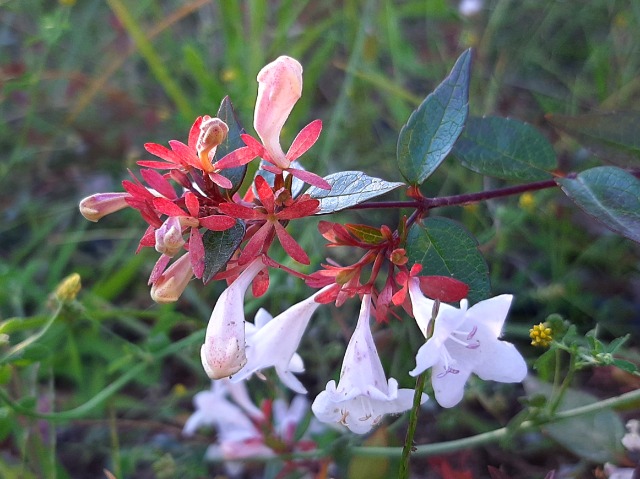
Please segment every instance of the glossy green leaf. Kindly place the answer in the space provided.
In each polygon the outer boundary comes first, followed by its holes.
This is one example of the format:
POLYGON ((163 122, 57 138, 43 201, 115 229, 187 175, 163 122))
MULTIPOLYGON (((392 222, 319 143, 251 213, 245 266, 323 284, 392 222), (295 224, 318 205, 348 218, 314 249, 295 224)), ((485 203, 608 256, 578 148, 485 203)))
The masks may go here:
MULTIPOLYGON (((229 129, 226 140, 218 146, 214 160, 214 162, 220 160, 229 153, 237 149, 246 146, 239 135, 245 133, 236 116, 231 101, 227 95, 222 101, 219 109, 217 113, 217 117, 224 121, 227 125, 229 129)), ((232 187, 227 194, 232 195, 241 186, 247 170, 247 165, 243 165, 235 168, 224 169, 219 173, 231 181, 232 187)))
POLYGON ((612 230, 635 241, 640 243, 640 180, 629 173, 616 167, 604 166, 594 168, 581 172, 577 176, 557 179, 557 181, 566 195, 588 214, 612 230))
POLYGON ((462 131, 468 114, 469 83, 471 59, 471 50, 467 50, 459 57, 450 74, 423 102, 411 115, 408 121, 400 131, 397 147, 397 159, 401 173, 411 184, 421 184, 433 173, 449 153, 462 131))
POLYGON ((640 112, 613 112, 591 113, 577 116, 547 115, 547 118, 553 126, 574 137, 582 144, 604 160, 620 166, 638 165, 640 161, 640 112))
POLYGON ((437 217, 426 218, 422 225, 414 224, 408 232, 406 249, 410 264, 419 263, 423 266, 422 275, 438 275, 452 277, 467 284, 469 288, 468 299, 472 304, 487 298, 490 293, 490 287, 488 267, 478 248, 477 240, 460 224, 448 219, 437 217))
POLYGON ((402 182, 390 182, 377 178, 368 176, 362 172, 358 171, 344 171, 329 175, 324 178, 331 186, 331 190, 326 190, 312 186, 305 192, 313 198, 320 200, 320 208, 316 214, 326 214, 341 210, 358 204, 386 193, 404 185, 402 182))
POLYGON ((557 165, 555 152, 549 142, 533 127, 517 120, 497 117, 484 117, 480 118, 469 118, 463 132, 453 148, 453 155, 466 167, 481 174, 506 179, 525 181, 534 181, 547 179, 551 177, 549 171, 556 169, 557 165))
POLYGON ((232 228, 222 231, 213 231, 207 230, 203 236, 203 240, 205 251, 205 267, 203 277, 203 282, 206 283, 216 274, 224 268, 229 260, 244 238, 245 230, 245 223, 238 219, 232 228))
POLYGON ((383 242, 385 238, 381 232, 379 228, 372 227, 367 225, 357 224, 344 224, 345 228, 358 239, 363 242, 369 244, 379 244, 383 242))

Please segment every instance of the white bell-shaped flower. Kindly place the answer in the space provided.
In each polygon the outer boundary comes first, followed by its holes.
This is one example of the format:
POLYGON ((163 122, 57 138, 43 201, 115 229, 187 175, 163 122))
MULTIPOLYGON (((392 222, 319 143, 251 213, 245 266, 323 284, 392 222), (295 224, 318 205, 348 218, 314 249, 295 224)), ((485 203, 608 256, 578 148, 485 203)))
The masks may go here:
MULTIPOLYGON (((292 306, 282 313, 272 319, 266 311, 261 309, 256 316, 254 329, 247 337, 247 346, 246 350, 247 364, 231 378, 234 382, 243 380, 260 370, 273 366, 282 382, 292 390, 302 394, 307 392, 304 386, 293 374, 303 372, 304 366, 301 358, 296 353, 303 335, 312 316, 321 304, 316 302, 315 298, 325 290, 321 290, 307 299, 292 306)), ((248 329, 251 323, 246 323, 248 329)))
POLYGON ((255 277, 264 266, 260 257, 251 263, 219 297, 214 308, 206 330, 205 341, 201 349, 201 360, 206 373, 212 379, 218 379, 230 376, 242 368, 247 360, 245 352, 245 331, 244 298, 247 289, 255 277))
MULTIPOLYGON (((375 346, 369 324, 370 312, 370 294, 363 297, 361 309, 357 325, 346 349, 338 385, 334 380, 328 382, 325 390, 318 395, 312 405, 312 411, 320 421, 328 423, 341 423, 355 433, 362 434, 366 433, 379 423, 385 414, 394 414, 404 412, 412 407, 414 391, 410 389, 398 389, 397 381, 391 377, 388 382, 375 346)), ((427 401, 427 396, 423 394, 421 402, 427 401)))

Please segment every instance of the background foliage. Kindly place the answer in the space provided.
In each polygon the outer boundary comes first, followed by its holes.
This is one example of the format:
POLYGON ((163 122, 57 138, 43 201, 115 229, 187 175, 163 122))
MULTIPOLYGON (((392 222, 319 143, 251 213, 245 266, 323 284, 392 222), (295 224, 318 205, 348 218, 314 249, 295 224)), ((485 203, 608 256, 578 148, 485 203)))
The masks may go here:
MULTIPOLYGON (((199 364, 197 333, 202 329, 222 286, 192 284, 176 306, 153 305, 146 284, 154 254, 133 255, 144 224, 129 210, 90 226, 78 213, 77 200, 96 191, 119 190, 125 169, 144 156, 143 143, 183 139, 196 114, 212 114, 228 94, 244 127, 250 128, 256 92, 255 75, 265 63, 284 53, 298 58, 306 68, 304 93, 284 131, 285 143, 309 120, 321 117, 326 127, 307 164, 320 175, 356 169, 390 181, 404 181, 395 165, 398 133, 410 114, 449 72, 461 51, 474 46, 469 114, 510 117, 534 125, 552 145, 564 171, 581 170, 601 163, 549 123, 545 116, 566 130, 589 126, 562 120, 563 116, 602 111, 640 109, 640 5, 634 2, 600 0, 585 2, 487 0, 478 16, 462 17, 455 2, 371 0, 321 1, 180 1, 20 0, 0 3, 0 146, 0 217, 0 388, 26 412, 71 411, 48 423, 0 404, 0 477, 89 477, 98 477, 106 467, 121 477, 204 477, 217 467, 204 464, 201 457, 213 436, 185 440, 179 434, 194 393, 209 386, 199 364), (63 306, 42 338, 36 335, 56 313, 50 293, 72 271, 81 274, 83 286, 77 301, 63 306)), ((574 208, 557 189, 461 208, 442 208, 434 214, 460 220, 478 239, 488 265, 493 294, 509 292, 517 296, 506 334, 533 360, 540 352, 527 347, 528 328, 555 312, 572 321, 582 333, 595 327, 602 338, 633 334, 624 357, 635 362, 640 310, 637 244, 613 234, 574 208)), ((415 460, 416 477, 446 477, 443 463, 483 478, 487 464, 504 465, 518 477, 537 477, 564 463, 589 472, 593 467, 579 451, 551 448, 549 436, 534 434, 513 459, 501 446, 449 458, 415 460)), ((435 415, 426 414, 416 440, 421 443, 461 437, 503 424, 518 408, 515 397, 523 391, 491 389, 472 383, 466 406, 435 415)), ((308 372, 304 380, 312 394, 321 389, 339 365, 357 307, 349 303, 339 310, 325 311, 314 321, 303 349, 308 372)), ((406 321, 380 330, 376 339, 390 374, 411 387, 406 371, 412 368, 417 332, 406 321)), ((484 179, 448 160, 421 187, 426 196, 450 195, 510 184, 509 180, 484 179)), ((261 305, 278 312, 309 293, 302 282, 275 272, 269 296, 247 302, 249 316, 261 305)), ((599 397, 637 387, 637 379, 604 368, 577 377, 576 387, 599 397)), ((327 255, 316 229, 317 219, 307 219, 296 233, 315 266, 327 255)), ((348 222, 374 224, 398 221, 393 212, 342 212, 348 222)), ((386 429, 370 439, 380 445, 397 443, 398 438, 386 429)), ((341 470, 356 478, 358 463, 337 457, 341 470)), ((636 134, 629 121, 616 130, 636 134)), ((402 189, 396 189, 387 198, 403 198, 402 189)))

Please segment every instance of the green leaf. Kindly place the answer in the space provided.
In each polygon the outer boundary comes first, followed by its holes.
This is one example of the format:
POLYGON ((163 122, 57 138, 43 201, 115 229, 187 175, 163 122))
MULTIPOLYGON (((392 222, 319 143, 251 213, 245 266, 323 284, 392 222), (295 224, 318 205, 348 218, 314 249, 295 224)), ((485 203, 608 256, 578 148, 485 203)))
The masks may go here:
POLYGON ((326 214, 341 210, 358 204, 386 193, 404 185, 402 182, 390 182, 377 178, 368 176, 362 172, 358 171, 344 171, 329 175, 324 178, 331 186, 331 190, 326 190, 312 186, 305 192, 313 198, 320 200, 320 206, 319 211, 315 214, 326 214))
POLYGON ((482 118, 469 118, 462 134, 454 146, 453 155, 467 168, 481 174, 510 180, 533 181, 548 179, 552 176, 547 172, 557 167, 556 156, 551 145, 536 129, 525 123, 511 119, 496 117, 484 117, 482 118))
POLYGON ((471 50, 466 50, 457 60, 449 76, 435 89, 411 115, 408 121, 400 131, 397 147, 397 159, 401 173, 411 184, 421 184, 433 173, 449 153, 462 131, 468 114, 469 83, 471 59, 471 50))
POLYGON ((488 267, 478 248, 477 240, 460 224, 446 218, 432 217, 426 219, 422 225, 414 224, 409 231, 407 238, 407 254, 410 264, 418 263, 423 266, 422 275, 433 275, 450 276, 469 285, 468 299, 472 304, 487 298, 490 293, 490 287, 488 267))
POLYGON ((604 160, 620 166, 637 165, 640 159, 640 116, 640 112, 633 112, 610 112, 592 113, 576 116, 550 115, 546 117, 553 126, 577 139, 582 144, 604 160))
POLYGON ((382 243, 385 238, 381 232, 379 228, 375 228, 367 225, 357 224, 344 224, 345 228, 358 239, 363 242, 369 244, 373 245, 382 243))
MULTIPOLYGON (((239 135, 245 133, 236 116, 231 102, 228 96, 225 96, 217 113, 217 117, 224 121, 227 125, 229 129, 226 140, 217 147, 216 154, 214 158, 214 162, 220 160, 229 153, 237 149, 246 146, 239 135)), ((247 165, 222 170, 220 174, 230 180, 232 184, 232 188, 228 191, 229 196, 236 192, 241 185, 245 176, 247 169, 247 165)))
POLYGON ((629 173, 616 167, 604 166, 594 168, 584 171, 573 177, 560 178, 556 180, 566 195, 588 214, 612 230, 636 242, 640 242, 640 181, 629 173))
MULTIPOLYGON (((612 462, 625 453, 621 441, 625 431, 624 425, 618 415, 611 410, 603 410, 596 413, 563 420, 544 426, 543 430, 560 444, 578 456, 596 463, 612 462)), ((590 394, 569 388, 565 394, 559 406, 558 411, 568 410, 597 402, 598 398, 590 394)), ((528 395, 542 394, 551 399, 552 391, 552 386, 529 377, 524 384, 528 395)))
POLYGON ((244 238, 245 230, 245 224, 241 220, 237 220, 235 225, 229 229, 222 231, 213 231, 207 230, 203 236, 203 240, 205 251, 205 267, 203 277, 203 282, 206 283, 216 274, 225 267, 227 263, 244 238))

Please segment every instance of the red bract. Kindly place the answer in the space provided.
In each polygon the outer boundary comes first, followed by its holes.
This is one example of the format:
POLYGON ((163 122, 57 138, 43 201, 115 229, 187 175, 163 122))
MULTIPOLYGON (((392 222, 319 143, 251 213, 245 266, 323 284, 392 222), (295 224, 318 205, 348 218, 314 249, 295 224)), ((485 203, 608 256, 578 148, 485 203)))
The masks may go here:
POLYGON ((187 144, 174 140, 169 141, 170 149, 155 143, 146 143, 144 146, 146 151, 166 161, 141 160, 137 163, 141 166, 156 169, 165 169, 170 170, 177 169, 188 171, 195 169, 204 172, 216 184, 222 188, 229 189, 233 187, 230 180, 219 173, 223 169, 244 165, 256 157, 249 148, 241 148, 230 153, 216 163, 212 163, 217 147, 226 136, 228 129, 222 120, 205 116, 196 119, 190 130, 187 144), (215 128, 213 135, 211 128, 215 128))
POLYGON ((309 216, 316 212, 319 206, 319 201, 304 195, 290 203, 284 204, 277 200, 272 189, 262 176, 257 176, 255 180, 255 187, 260 206, 251 207, 235 203, 222 203, 218 206, 221 212, 232 217, 253 222, 257 224, 263 223, 253 234, 245 246, 239 258, 239 263, 244 264, 267 250, 273 240, 274 232, 287 254, 295 260, 303 264, 309 264, 309 257, 295 240, 286 230, 282 223, 290 220, 309 216))
MULTIPOLYGON (((308 171, 288 166, 282 166, 277 160, 273 158, 265 146, 247 133, 240 136, 255 157, 260 157, 270 164, 261 166, 265 170, 275 174, 281 174, 285 171, 304 182, 323 189, 330 190, 331 186, 328 182, 319 176, 308 171)), ((285 156, 286 160, 286 164, 291 164, 312 147, 318 139, 322 128, 322 124, 321 120, 314 120, 299 132, 285 156)))

